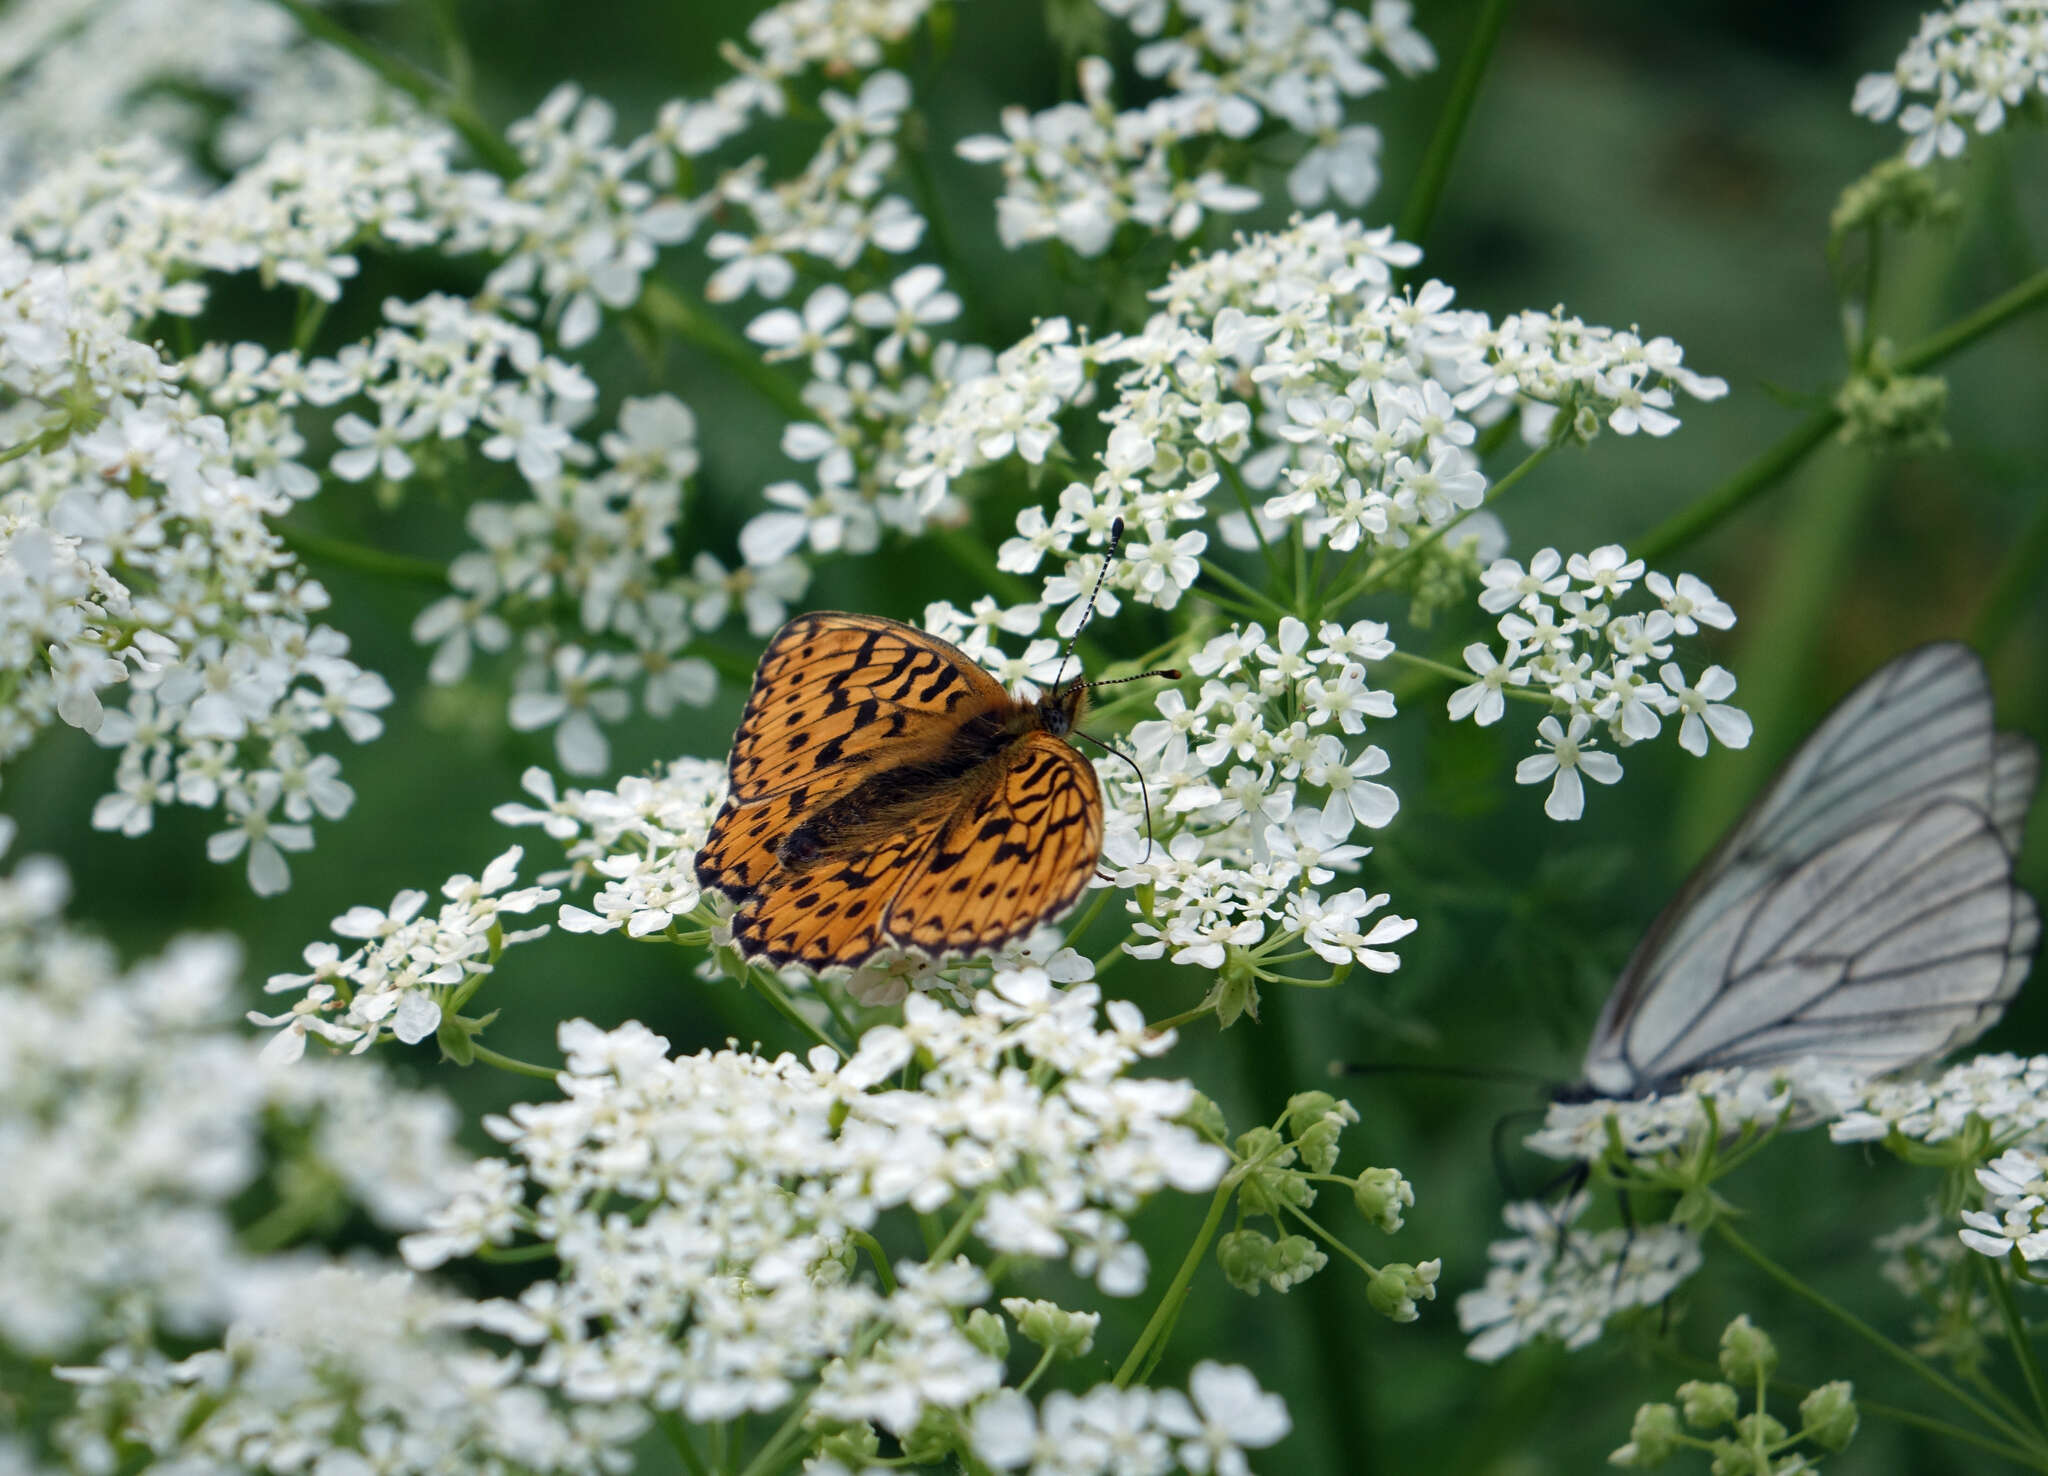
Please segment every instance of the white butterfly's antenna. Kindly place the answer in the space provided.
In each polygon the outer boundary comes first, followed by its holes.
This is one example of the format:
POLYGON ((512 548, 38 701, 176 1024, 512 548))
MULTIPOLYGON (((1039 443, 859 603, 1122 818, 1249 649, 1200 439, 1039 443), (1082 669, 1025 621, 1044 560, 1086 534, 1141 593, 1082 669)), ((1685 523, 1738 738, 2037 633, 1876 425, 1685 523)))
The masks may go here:
POLYGON ((1074 648, 1080 634, 1094 613, 1096 600, 1108 571, 1115 559, 1123 537, 1124 523, 1119 515, 1112 522, 1109 532, 1109 540, 1103 563, 1081 619, 1067 644, 1058 675, 1050 690, 1057 692, 1073 654, 1074 648))

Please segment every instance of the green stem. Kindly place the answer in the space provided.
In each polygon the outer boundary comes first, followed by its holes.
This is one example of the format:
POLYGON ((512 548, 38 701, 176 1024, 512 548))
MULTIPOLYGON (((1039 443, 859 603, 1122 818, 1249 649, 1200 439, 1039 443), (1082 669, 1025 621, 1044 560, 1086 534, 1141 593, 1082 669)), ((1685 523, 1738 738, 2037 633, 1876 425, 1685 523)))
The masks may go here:
POLYGON ((1970 644, 1987 659, 1993 656, 2006 639, 2022 611, 2039 596, 2043 586, 2042 567, 2048 564, 2048 496, 2044 496, 2002 566, 1970 629, 1970 644))
POLYGON ((1279 576, 1278 563, 1260 524, 1259 517, 1237 467, 1219 457, 1217 463, 1223 479, 1228 483, 1247 518, 1253 535, 1267 566, 1270 577, 1277 583, 1279 576))
POLYGON ((747 342, 672 284, 649 279, 634 310, 658 328, 706 352, 791 420, 811 421, 816 418, 788 378, 762 360, 747 342))
POLYGON ((1152 1344, 1161 1337, 1176 1315, 1237 1188, 1236 1180, 1227 1176, 1216 1191, 1204 1220, 1161 1300, 1115 1375, 1113 1382, 1120 1389, 1126 1387, 1139 1368, 1152 1344))
POLYGON ((471 1050, 475 1061, 509 1072, 552 1082, 556 1081, 562 1068, 542 1066, 505 1055, 472 1041, 471 1050))
POLYGON ((288 549, 304 561, 324 563, 380 577, 429 586, 444 591, 448 588, 447 569, 434 561, 393 553, 302 529, 279 527, 275 529, 288 549))
POLYGON ((1400 216, 1397 234, 1402 241, 1420 243, 1427 232, 1440 203, 1460 143, 1514 0, 1485 0, 1454 81, 1451 92, 1400 216))
POLYGON ((1946 1376, 1921 1357, 1898 1345, 1879 1331, 1775 1263, 1734 1229, 1725 1215, 1714 1222, 1714 1230, 1729 1247, 1785 1289, 1832 1318, 1974 1414, 1978 1419, 2014 1442, 2035 1451, 2038 1462, 2040 1442, 2023 1428, 2017 1427, 1946 1376))
POLYGON ((897 1288, 885 1249, 873 1235, 865 1231, 855 1230, 849 1235, 853 1242, 864 1250, 875 1268, 885 1294, 893 1294, 897 1288))
POLYGON ((978 1193, 939 1242, 931 1247, 928 1256, 929 1263, 936 1264, 949 1258, 957 1253, 981 1215, 992 1192, 992 1188, 984 1188, 978 1193))
POLYGON ((1633 543, 1631 551, 1652 565, 1706 533, 1784 476, 1834 432, 1844 419, 1840 411, 1831 407, 1815 411, 1750 464, 1633 543))
MULTIPOLYGON (((1706 533, 1771 486, 1839 427, 1843 415, 1831 406, 1812 413, 1754 461, 1634 544, 1633 552, 1653 563, 1706 533)), ((1894 373, 1913 374, 1943 361, 2014 318, 2048 300, 2048 271, 2038 272, 1973 313, 1922 341, 1895 360, 1894 373)))
POLYGON ((691 1441, 680 1417, 674 1411, 657 1411, 657 1422, 674 1450, 692 1476, 708 1476, 707 1469, 691 1441))
POLYGON ((485 165, 503 178, 515 178, 526 168, 516 151, 472 108, 456 96, 448 84, 412 62, 378 47, 353 34, 330 16, 302 0, 270 0, 293 17, 306 32, 357 59, 395 89, 411 97, 424 108, 441 116, 460 134, 485 165))
POLYGON ((2048 1387, 2032 1341, 2026 1334, 2023 1320, 2014 1301, 2011 1286, 2004 1274, 2002 1265, 1985 1260, 1983 1269, 2013 1347, 2013 1351, 2044 1431, 2048 1433, 2048 1387))
POLYGON ((6 464, 44 449, 48 437, 39 435, 0 451, 0 464, 6 464))
POLYGON ((1284 618, 1292 613, 1270 597, 1264 594, 1211 560, 1204 558, 1200 560, 1201 569, 1213 579, 1231 589, 1255 609, 1263 609, 1270 612, 1269 618, 1284 618))
POLYGON ((834 1040, 816 1024, 798 1010, 771 971, 749 967, 745 981, 756 989, 775 1009, 800 1030, 831 1050, 844 1061, 849 1055, 849 1050, 834 1040))
POLYGON ((808 1409, 808 1396, 796 1402, 788 1416, 743 1469, 741 1476, 765 1476, 786 1459, 785 1448, 804 1438, 801 1422, 808 1409))
POLYGON ((2034 274, 1964 318, 1933 334, 1895 360, 1895 373, 1911 374, 1939 363, 2015 318, 2048 300, 2048 269, 2034 274))

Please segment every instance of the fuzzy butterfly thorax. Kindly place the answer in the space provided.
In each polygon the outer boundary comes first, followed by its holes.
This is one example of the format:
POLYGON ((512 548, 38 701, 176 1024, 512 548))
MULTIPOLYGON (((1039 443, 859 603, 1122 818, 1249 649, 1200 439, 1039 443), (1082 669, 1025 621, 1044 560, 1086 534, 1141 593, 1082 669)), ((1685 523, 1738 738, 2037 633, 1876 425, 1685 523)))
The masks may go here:
POLYGON ((744 953, 818 968, 856 965, 886 946, 966 954, 1008 943, 1072 906, 1094 873, 1102 839, 1102 794, 1092 765, 1067 742, 1088 696, 1080 683, 1056 688, 1034 702, 1018 702, 965 652, 921 630, 879 617, 827 612, 797 617, 776 634, 764 653, 732 747, 729 794, 697 859, 698 880, 738 901, 733 937, 744 953))

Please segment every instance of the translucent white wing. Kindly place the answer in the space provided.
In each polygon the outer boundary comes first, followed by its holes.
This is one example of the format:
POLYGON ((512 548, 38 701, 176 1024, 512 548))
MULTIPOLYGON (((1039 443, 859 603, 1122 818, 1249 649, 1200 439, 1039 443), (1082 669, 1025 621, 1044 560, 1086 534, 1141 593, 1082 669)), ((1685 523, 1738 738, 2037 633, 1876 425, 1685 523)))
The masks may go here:
POLYGON ((2039 932, 2035 907, 2011 882, 2012 859, 2037 777, 2038 756, 2027 739, 1995 733, 1988 684, 1976 656, 1960 645, 1925 647, 1893 661, 1852 692, 1793 755, 1748 813, 1698 869, 1638 946, 1606 1004, 1586 1056, 1585 1080, 1599 1092, 1624 1096, 1665 1085, 1705 1067, 1764 1064, 1810 1055, 1877 1073, 1935 1057, 1988 1029, 2023 979, 2039 932))

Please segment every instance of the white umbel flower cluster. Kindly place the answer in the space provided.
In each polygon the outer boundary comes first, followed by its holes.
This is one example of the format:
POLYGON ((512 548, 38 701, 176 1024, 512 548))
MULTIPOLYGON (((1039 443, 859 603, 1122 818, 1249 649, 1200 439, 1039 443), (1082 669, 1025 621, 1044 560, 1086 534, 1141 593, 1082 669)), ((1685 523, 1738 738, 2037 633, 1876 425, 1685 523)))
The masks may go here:
POLYGON ((456 875, 442 885, 443 905, 431 916, 424 912, 428 894, 412 888, 399 892, 385 911, 359 904, 332 921, 333 932, 356 943, 349 953, 330 941, 310 943, 302 954, 310 972, 273 974, 266 983, 266 993, 303 992, 288 1011, 275 1015, 251 1014, 251 1022, 278 1030, 265 1050, 266 1059, 277 1064, 299 1060, 311 1035, 359 1054, 387 1036, 409 1046, 433 1036, 444 1020, 490 975, 503 948, 544 936, 547 926, 507 930, 504 921, 559 898, 559 891, 539 886, 511 889, 523 851, 516 845, 493 860, 478 878, 456 875))
POLYGON ((1475 1335, 1467 1347, 1468 1357, 1491 1363, 1526 1343, 1545 1337, 1578 1349, 1597 1339, 1609 1318, 1626 1309, 1658 1304, 1701 1266, 1698 1236, 1677 1224, 1610 1228, 1591 1232, 1574 1228, 1590 1202, 1583 1192, 1558 1205, 1527 1201, 1507 1205, 1503 1217, 1518 1237, 1493 1243, 1487 1251, 1492 1262, 1482 1287, 1458 1298, 1461 1330, 1475 1335))
POLYGON ((1667 718, 1679 718, 1678 744, 1696 757, 1707 754, 1710 738, 1731 749, 1746 748, 1753 731, 1748 715, 1721 700, 1733 694, 1736 679, 1721 666, 1709 666, 1695 682, 1671 659, 1676 638, 1694 636, 1703 625, 1725 630, 1736 622, 1733 610, 1692 574, 1681 574, 1675 583, 1631 558, 1619 544, 1565 557, 1546 547, 1526 567, 1512 558, 1495 559, 1481 574, 1480 607, 1497 617, 1502 649, 1475 641, 1462 654, 1474 679, 1449 697, 1449 715, 1487 726, 1503 717, 1509 689, 1543 694, 1554 711, 1539 722, 1539 752, 1522 760, 1515 773, 1519 784, 1551 783, 1544 810, 1556 821, 1578 820, 1584 811, 1583 777, 1611 785, 1623 776, 1619 758, 1594 746, 1596 724, 1618 748, 1657 738, 1667 718), (1640 582, 1659 603, 1654 610, 1617 615, 1615 607, 1640 582))
POLYGON ((1174 689, 1157 697, 1158 718, 1141 721, 1130 734, 1139 769, 1105 763, 1100 770, 1111 802, 1103 855, 1118 887, 1145 889, 1126 903, 1137 922, 1126 952, 1208 970, 1271 979, 1265 960, 1303 945, 1331 966, 1359 965, 1382 974, 1399 966, 1389 946, 1414 930, 1412 919, 1376 914, 1390 899, 1336 882, 1371 851, 1351 839, 1358 828, 1385 827, 1399 810, 1396 792, 1376 779, 1390 764, 1379 746, 1358 741, 1369 723, 1394 716, 1393 696, 1370 685, 1366 665, 1392 652, 1384 624, 1325 622, 1318 632, 1290 615, 1270 635, 1258 623, 1234 627, 1209 641, 1189 664, 1203 685, 1193 705, 1174 689))
POLYGON ((1735 1138, 1770 1132, 1779 1127, 1837 1118, 1860 1101, 1868 1086, 1864 1079, 1841 1067, 1807 1058, 1774 1068, 1718 1069, 1695 1073, 1678 1089, 1637 1098, 1551 1102, 1542 1126, 1524 1140, 1530 1149, 1557 1160, 1592 1163, 1611 1158, 1617 1149, 1623 1158, 1635 1160, 1688 1153, 1710 1138, 1735 1138))
POLYGON ((959 1411, 1001 1386, 1003 1365, 962 1333, 959 1317, 993 1295, 980 1269, 950 1256, 970 1235, 1001 1256, 1066 1262, 1114 1296, 1142 1290, 1147 1267, 1123 1220, 1156 1192, 1212 1190, 1229 1158, 1177 1120, 1196 1103, 1189 1083, 1124 1077, 1125 1068, 1170 1046, 1172 1033, 1149 1034, 1133 1006, 1102 1002, 1092 984, 1057 990, 1041 969, 1001 972, 966 1015, 917 994, 905 1001, 902 1025, 870 1029, 849 1061, 820 1048, 806 1060, 726 1050, 670 1059, 665 1041, 635 1024, 606 1033, 580 1021, 562 1027, 564 1101, 525 1105, 491 1124, 511 1161, 487 1160, 405 1252, 417 1268, 536 1236, 554 1245, 563 1271, 486 1314, 491 1326, 536 1350, 530 1376, 581 1400, 644 1399, 696 1422, 779 1408, 807 1388, 813 1410, 906 1434, 931 1409, 959 1411), (866 1264, 878 1220, 900 1209, 952 1219, 952 1231, 929 1263, 866 1264), (922 1066, 915 1089, 891 1085, 913 1060, 922 1066))
POLYGON ((2048 49, 2043 46, 2043 27, 2048 24, 2048 4, 2041 0, 1963 0, 1927 14, 1890 71, 1868 74, 1858 81, 1851 110, 1878 123, 1896 118, 1907 139, 1903 156, 1911 166, 1923 167, 1936 158, 1955 159, 1965 151, 1972 133, 1982 136, 2001 129, 2009 112, 2048 88, 2048 49))
POLYGON ((1193 172, 1181 162, 1189 151, 1211 141, 1240 142, 1282 126, 1312 141, 1288 173, 1287 187, 1294 204, 1314 208, 1333 195, 1349 207, 1363 205, 1378 188, 1380 135, 1370 124, 1346 124, 1348 104, 1387 85, 1377 59, 1411 76, 1435 67, 1434 48, 1413 26, 1407 0, 1376 0, 1369 17, 1323 0, 1199 0, 1173 7, 1130 0, 1101 0, 1102 8, 1123 18, 1141 41, 1135 60, 1140 76, 1163 80, 1166 91, 1143 107, 1117 110, 1114 68, 1101 57, 1084 57, 1078 67, 1080 98, 1036 113, 1012 106, 1002 112, 1002 134, 970 137, 956 146, 963 159, 1001 165, 1006 186, 997 206, 997 229, 1006 247, 1056 239, 1087 258, 1103 255, 1125 223, 1186 240, 1210 213, 1243 213, 1261 204, 1260 192, 1213 168, 1193 172))

